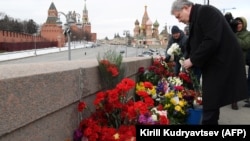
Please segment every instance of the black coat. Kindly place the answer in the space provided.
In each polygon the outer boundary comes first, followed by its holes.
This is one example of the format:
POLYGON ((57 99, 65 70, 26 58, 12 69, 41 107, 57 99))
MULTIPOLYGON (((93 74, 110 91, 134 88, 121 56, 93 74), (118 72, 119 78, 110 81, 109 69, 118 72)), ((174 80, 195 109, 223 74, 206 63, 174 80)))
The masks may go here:
POLYGON ((203 106, 204 110, 208 110, 218 108, 230 104, 234 101, 238 101, 247 98, 247 88, 246 73, 241 48, 238 43, 235 35, 231 29, 229 25, 220 11, 212 6, 195 4, 191 9, 190 18, 190 32, 189 39, 187 43, 187 48, 188 54, 194 66, 201 68, 202 76, 203 106))

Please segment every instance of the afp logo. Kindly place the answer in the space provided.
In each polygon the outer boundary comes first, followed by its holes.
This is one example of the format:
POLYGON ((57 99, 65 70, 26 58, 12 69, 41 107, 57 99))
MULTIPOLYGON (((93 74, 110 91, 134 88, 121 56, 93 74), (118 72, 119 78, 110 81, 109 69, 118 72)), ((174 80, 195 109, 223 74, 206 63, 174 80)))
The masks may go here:
POLYGON ((240 137, 244 138, 246 137, 246 133, 245 129, 223 129, 222 132, 222 136, 223 138, 228 137, 230 137, 239 136, 237 137, 242 136, 240 137))

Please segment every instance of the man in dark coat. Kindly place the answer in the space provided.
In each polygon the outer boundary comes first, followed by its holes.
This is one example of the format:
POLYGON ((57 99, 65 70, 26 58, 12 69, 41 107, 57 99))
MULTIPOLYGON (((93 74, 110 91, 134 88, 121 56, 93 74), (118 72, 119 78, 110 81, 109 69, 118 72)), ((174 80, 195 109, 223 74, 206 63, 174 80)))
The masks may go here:
POLYGON ((196 4, 187 0, 175 0, 172 5, 171 14, 175 16, 179 21, 185 24, 189 24, 190 32, 187 44, 187 48, 188 56, 184 62, 183 67, 188 70, 194 66, 201 69, 202 77, 202 85, 203 107, 203 115, 202 124, 218 124, 220 112, 220 107, 231 104, 233 100, 239 101, 247 98, 247 87, 245 69, 242 51, 236 37, 220 10, 212 6, 196 4))
MULTIPOLYGON (((171 30, 172 35, 171 36, 168 42, 168 44, 166 50, 166 62, 168 62, 169 61, 171 56, 168 53, 167 55, 167 51, 171 46, 172 44, 176 43, 180 46, 182 54, 186 53, 185 52, 187 37, 182 30, 180 30, 178 26, 174 25, 171 30)), ((177 77, 178 76, 180 71, 181 65, 179 62, 179 58, 180 59, 178 56, 174 56, 174 60, 175 64, 174 69, 174 73, 177 77)))

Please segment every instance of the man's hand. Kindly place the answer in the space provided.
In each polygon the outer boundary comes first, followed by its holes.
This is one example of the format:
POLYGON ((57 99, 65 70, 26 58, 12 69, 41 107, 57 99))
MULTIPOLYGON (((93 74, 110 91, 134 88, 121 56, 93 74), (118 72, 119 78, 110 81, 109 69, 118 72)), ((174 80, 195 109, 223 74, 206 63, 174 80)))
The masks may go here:
POLYGON ((190 58, 187 59, 183 61, 183 66, 186 70, 190 69, 193 65, 190 59, 190 58))

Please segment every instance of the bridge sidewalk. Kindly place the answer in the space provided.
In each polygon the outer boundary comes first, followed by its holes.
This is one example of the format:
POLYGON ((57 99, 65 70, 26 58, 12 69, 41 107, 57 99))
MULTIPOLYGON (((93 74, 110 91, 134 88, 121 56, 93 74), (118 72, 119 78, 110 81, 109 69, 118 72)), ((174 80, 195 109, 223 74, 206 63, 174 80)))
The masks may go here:
POLYGON ((222 125, 250 125, 250 108, 248 107, 243 107, 246 103, 243 101, 241 101, 237 103, 239 108, 238 110, 233 110, 230 105, 225 106, 220 109, 220 117, 219 124, 222 125))

